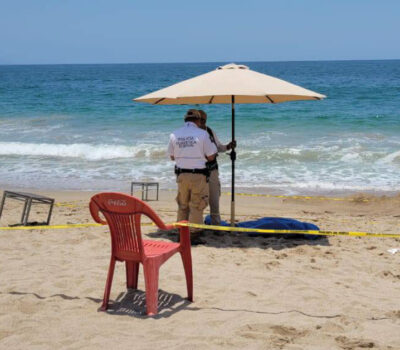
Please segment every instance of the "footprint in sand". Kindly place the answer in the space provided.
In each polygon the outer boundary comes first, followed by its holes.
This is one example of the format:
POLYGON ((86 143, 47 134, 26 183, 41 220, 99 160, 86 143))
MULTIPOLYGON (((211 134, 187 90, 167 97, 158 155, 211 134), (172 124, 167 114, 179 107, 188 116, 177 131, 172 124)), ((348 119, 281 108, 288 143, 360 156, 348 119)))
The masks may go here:
POLYGON ((385 314, 387 317, 396 319, 400 319, 400 310, 394 310, 396 311, 392 311, 385 314))
POLYGON ((271 261, 266 263, 265 262, 265 267, 269 270, 273 269, 273 268, 278 266, 281 264, 277 261, 271 261))
POLYGON ((285 253, 281 253, 283 254, 279 254, 274 257, 277 259, 283 259, 288 257, 289 256, 285 253))
POLYGON ((249 324, 245 326, 240 328, 237 333, 242 337, 246 338, 247 339, 268 339, 270 334, 270 325, 265 323, 258 323, 254 324, 249 324))
POLYGON ((266 343, 270 342, 273 346, 273 348, 281 348, 288 344, 292 343, 298 338, 303 337, 307 335, 308 331, 300 331, 293 327, 288 327, 280 325, 272 325, 264 323, 258 323, 254 324, 249 324, 239 330, 238 334, 243 337, 249 339, 265 339, 266 343))
POLYGON ((321 330, 327 333, 343 333, 344 331, 344 327, 343 327, 339 324, 336 322, 332 321, 328 321, 324 323, 317 326, 316 325, 316 329, 321 330))
POLYGON ((278 325, 274 326, 271 327, 271 328, 275 334, 278 334, 284 336, 292 336, 296 337, 303 336, 307 334, 307 331, 300 331, 293 327, 289 327, 278 325))
POLYGON ((300 331, 293 327, 289 327, 278 325, 270 327, 274 331, 274 335, 271 337, 272 343, 275 346, 280 348, 286 345, 286 344, 290 344, 294 343, 297 338, 299 338, 303 337, 307 335, 308 331, 300 331))
POLYGON ((390 271, 386 270, 384 271, 383 271, 378 275, 381 277, 386 279, 390 279, 399 280, 400 278, 400 274, 395 274, 390 271))
POLYGON ((339 336, 335 338, 335 340, 341 348, 348 350, 352 350, 358 348, 372 348, 376 347, 374 342, 360 339, 350 339, 344 336, 339 336))

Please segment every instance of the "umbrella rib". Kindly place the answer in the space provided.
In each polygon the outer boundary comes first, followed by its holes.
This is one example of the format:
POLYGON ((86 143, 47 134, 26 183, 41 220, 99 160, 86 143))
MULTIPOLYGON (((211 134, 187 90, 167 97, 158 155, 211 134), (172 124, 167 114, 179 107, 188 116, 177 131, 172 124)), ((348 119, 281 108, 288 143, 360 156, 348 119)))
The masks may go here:
POLYGON ((266 97, 270 102, 270 103, 275 104, 275 103, 267 94, 266 97))
POLYGON ((154 103, 155 105, 159 103, 164 100, 166 99, 164 98, 162 98, 158 100, 154 103))
POLYGON ((211 104, 215 96, 212 96, 208 103, 209 104, 211 104))

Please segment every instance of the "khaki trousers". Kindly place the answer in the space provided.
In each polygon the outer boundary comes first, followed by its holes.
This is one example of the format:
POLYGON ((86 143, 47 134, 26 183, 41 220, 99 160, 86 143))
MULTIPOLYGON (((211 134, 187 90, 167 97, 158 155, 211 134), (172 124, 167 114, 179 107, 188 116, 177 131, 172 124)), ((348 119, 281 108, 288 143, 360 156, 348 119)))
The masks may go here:
MULTIPOLYGON (((204 175, 200 174, 182 173, 177 177, 178 193, 176 200, 178 204, 178 210, 177 221, 186 220, 192 223, 203 224, 203 213, 208 204, 209 194, 209 186, 204 175)), ((190 229, 193 232, 198 230, 194 230, 190 229)))
POLYGON ((220 215, 219 204, 221 192, 221 187, 219 179, 219 173, 217 168, 216 170, 212 170, 210 173, 209 184, 209 202, 210 208, 211 224, 214 225, 220 225, 221 219, 220 215))

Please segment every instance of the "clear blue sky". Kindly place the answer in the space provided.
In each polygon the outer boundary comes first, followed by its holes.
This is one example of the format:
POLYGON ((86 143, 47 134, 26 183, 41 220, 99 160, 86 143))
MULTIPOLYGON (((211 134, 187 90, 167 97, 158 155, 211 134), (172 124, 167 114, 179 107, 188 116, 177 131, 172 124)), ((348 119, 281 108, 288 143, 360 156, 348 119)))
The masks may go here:
POLYGON ((240 1, 210 0, 191 1, 169 0, 159 1, 111 0, 0 0, 0 64, 92 63, 180 62, 227 61, 324 60, 357 59, 400 59, 400 0, 244 0, 240 1))

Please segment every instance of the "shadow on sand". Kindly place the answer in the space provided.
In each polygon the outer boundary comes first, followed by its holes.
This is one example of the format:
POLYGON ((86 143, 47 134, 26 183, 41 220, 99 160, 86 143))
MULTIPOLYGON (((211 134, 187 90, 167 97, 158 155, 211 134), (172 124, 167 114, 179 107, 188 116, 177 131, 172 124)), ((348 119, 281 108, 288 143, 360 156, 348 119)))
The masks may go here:
POLYGON ((158 311, 157 315, 151 316, 146 316, 146 300, 145 291, 129 289, 122 293, 121 293, 113 303, 110 303, 107 313, 113 315, 121 315, 130 316, 138 318, 152 318, 156 319, 167 318, 180 311, 187 308, 192 303, 180 295, 169 293, 161 289, 159 290, 158 299, 158 311))
MULTIPOLYGON (((205 242, 204 246, 207 246, 217 248, 258 248, 279 250, 296 247, 301 245, 316 246, 330 246, 327 236, 320 236, 316 239, 305 239, 304 237, 297 235, 267 235, 251 236, 245 233, 222 231, 207 231, 200 236, 205 242)), ((151 238, 162 238, 177 242, 179 234, 177 230, 165 231, 159 230, 146 234, 151 238)))
MULTIPOLYGON (((127 289, 124 293, 120 293, 115 301, 110 300, 108 310, 105 312, 110 315, 130 316, 137 318, 151 318, 158 319, 170 317, 177 312, 186 309, 190 309, 191 302, 179 295, 166 292, 159 288, 158 305, 158 314, 153 316, 147 316, 146 311, 146 299, 145 292, 141 290, 127 289)), ((32 296, 44 301, 55 298, 59 298, 70 301, 86 299, 98 304, 102 304, 102 299, 89 297, 70 296, 65 294, 55 294, 48 296, 43 296, 33 292, 26 292, 13 291, 6 293, 0 291, 0 294, 6 294, 20 296, 32 296)), ((96 310, 100 312, 100 307, 96 310)))

